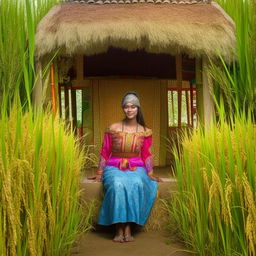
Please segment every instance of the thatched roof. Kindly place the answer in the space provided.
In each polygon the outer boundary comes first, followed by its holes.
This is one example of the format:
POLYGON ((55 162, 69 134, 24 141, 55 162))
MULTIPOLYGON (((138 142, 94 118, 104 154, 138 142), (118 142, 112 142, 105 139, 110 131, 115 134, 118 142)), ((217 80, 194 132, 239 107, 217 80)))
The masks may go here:
POLYGON ((36 40, 37 56, 40 57, 61 47, 62 52, 68 54, 73 54, 82 53, 88 55, 105 52, 111 46, 126 49, 130 51, 138 49, 143 49, 148 52, 155 53, 163 53, 176 54, 182 52, 194 56, 198 56, 205 54, 212 56, 219 52, 227 59, 232 58, 235 45, 235 27, 233 22, 227 14, 223 11, 219 5, 214 2, 207 0, 98 0, 76 0, 76 1, 63 2, 53 7, 41 21, 37 27, 36 40))

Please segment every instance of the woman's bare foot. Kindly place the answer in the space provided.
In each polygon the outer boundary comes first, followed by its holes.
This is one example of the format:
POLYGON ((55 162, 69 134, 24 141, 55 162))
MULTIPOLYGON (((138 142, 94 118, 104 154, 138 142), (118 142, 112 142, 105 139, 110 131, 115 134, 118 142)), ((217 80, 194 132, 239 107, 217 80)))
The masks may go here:
POLYGON ((131 234, 131 225, 130 223, 126 223, 124 229, 124 242, 130 242, 134 241, 134 238, 131 234))
POLYGON ((123 229, 124 229, 123 225, 124 227, 123 223, 117 223, 116 226, 116 232, 115 236, 113 240, 115 242, 122 242, 120 243, 124 242, 124 233, 123 229))
POLYGON ((124 242, 124 236, 122 235, 116 235, 113 239, 114 242, 120 242, 120 243, 124 242))
POLYGON ((126 236, 124 236, 124 242, 133 242, 134 241, 134 237, 130 235, 131 236, 128 235, 126 236))

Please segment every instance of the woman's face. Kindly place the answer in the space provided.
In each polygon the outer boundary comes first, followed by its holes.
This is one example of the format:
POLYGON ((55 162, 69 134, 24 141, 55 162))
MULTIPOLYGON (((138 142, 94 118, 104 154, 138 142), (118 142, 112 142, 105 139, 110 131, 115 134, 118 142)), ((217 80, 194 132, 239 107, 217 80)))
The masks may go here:
POLYGON ((135 118, 138 112, 138 108, 137 106, 132 104, 133 103, 128 103, 124 106, 123 110, 125 114, 128 119, 132 119, 135 118))

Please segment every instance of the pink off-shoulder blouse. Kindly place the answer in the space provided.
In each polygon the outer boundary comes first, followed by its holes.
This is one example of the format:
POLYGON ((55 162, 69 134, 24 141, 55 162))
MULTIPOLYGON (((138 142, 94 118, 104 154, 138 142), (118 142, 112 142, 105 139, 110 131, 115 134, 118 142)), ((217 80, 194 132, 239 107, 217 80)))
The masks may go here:
POLYGON ((119 168, 121 170, 136 170, 136 167, 140 166, 145 168, 148 175, 153 175, 153 165, 154 167, 153 158, 150 150, 152 143, 152 130, 146 130, 148 131, 130 133, 121 131, 117 131, 111 130, 108 127, 105 132, 101 150, 99 163, 98 168, 99 171, 104 171, 106 165, 114 166, 119 168), (128 158, 124 158, 112 156, 112 152, 125 152, 138 153, 139 156, 128 158))

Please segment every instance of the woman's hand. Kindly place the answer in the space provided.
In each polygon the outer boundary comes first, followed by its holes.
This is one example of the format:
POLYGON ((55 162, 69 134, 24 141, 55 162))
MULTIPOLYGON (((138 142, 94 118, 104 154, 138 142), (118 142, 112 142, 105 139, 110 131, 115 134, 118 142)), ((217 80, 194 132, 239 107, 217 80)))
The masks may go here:
POLYGON ((149 175, 149 178, 153 180, 158 182, 162 182, 163 180, 159 177, 153 175, 149 175))
POLYGON ((87 179, 92 180, 96 181, 94 182, 98 181, 96 182, 101 182, 102 180, 102 174, 96 174, 96 175, 91 177, 87 177, 87 179))

